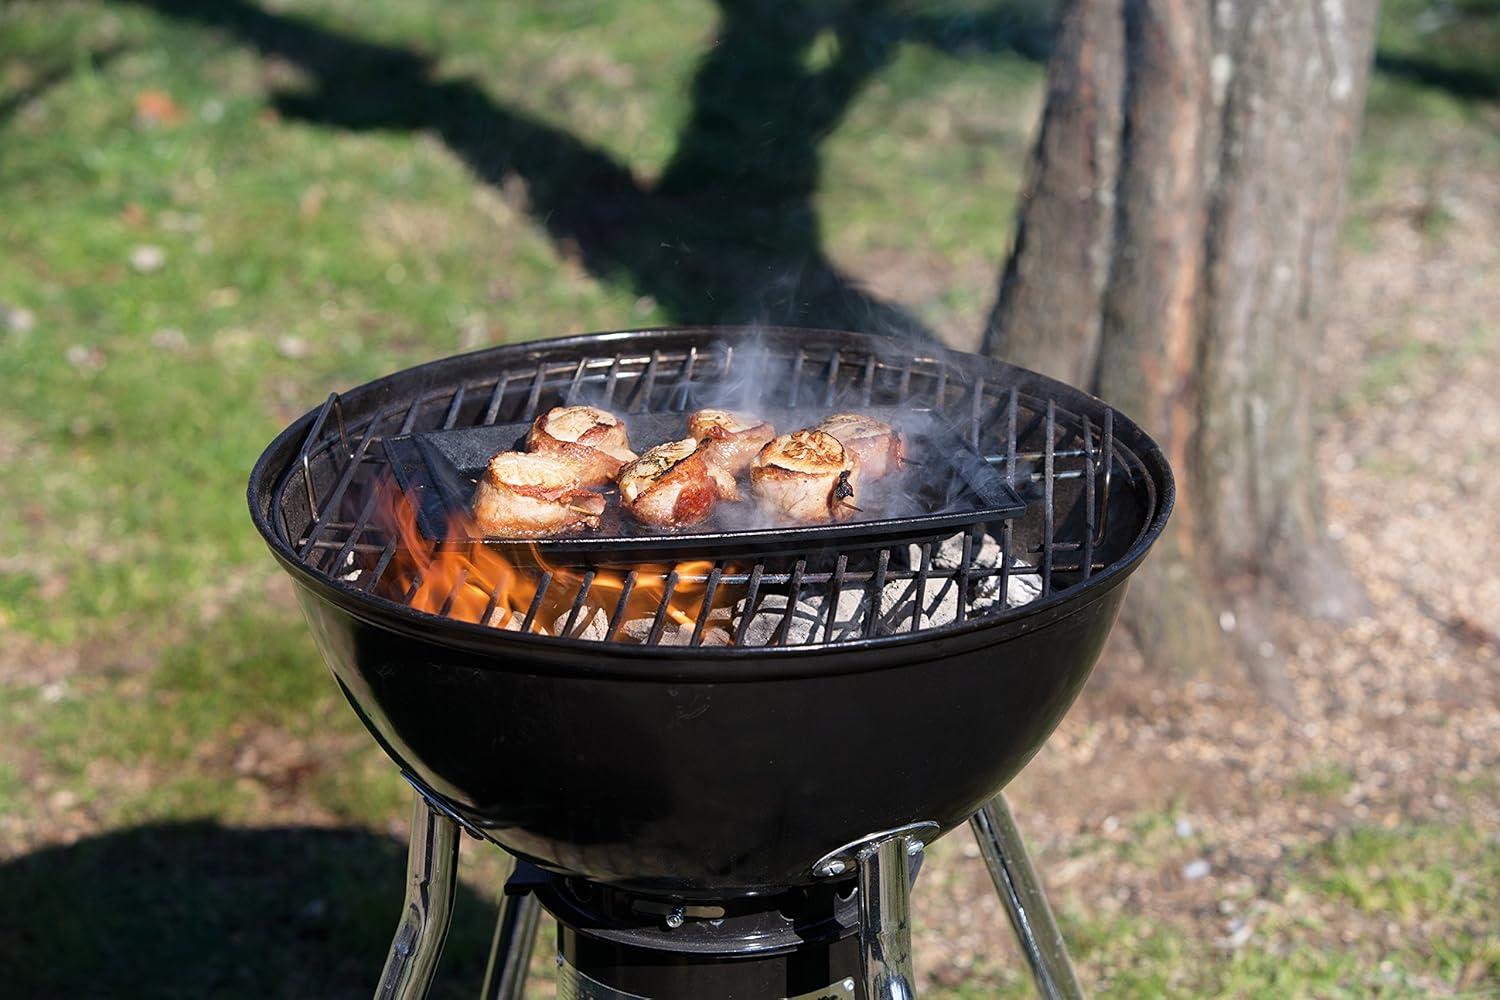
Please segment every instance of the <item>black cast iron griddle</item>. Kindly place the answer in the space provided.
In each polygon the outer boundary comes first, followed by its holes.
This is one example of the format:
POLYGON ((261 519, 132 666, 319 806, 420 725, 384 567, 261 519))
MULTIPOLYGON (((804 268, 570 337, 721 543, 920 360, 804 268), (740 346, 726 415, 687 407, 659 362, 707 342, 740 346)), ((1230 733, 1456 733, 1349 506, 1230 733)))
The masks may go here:
MULTIPOLYGON (((533 546, 558 554, 679 549, 707 552, 770 546, 794 551, 802 538, 814 538, 819 543, 835 538, 899 536, 1016 517, 1026 509, 1019 494, 954 428, 929 411, 874 407, 858 411, 892 424, 904 434, 910 465, 875 482, 865 481, 856 500, 863 513, 837 524, 793 525, 778 523, 757 505, 745 476, 741 478, 742 503, 719 502, 709 520, 686 531, 669 531, 641 524, 621 510, 616 488, 603 489, 607 502, 598 530, 543 537, 498 537, 454 532, 475 529, 464 516, 470 508, 477 481, 494 453, 524 449, 530 423, 511 423, 408 434, 385 439, 384 446, 399 484, 416 509, 418 531, 433 541, 533 546)), ((632 449, 640 453, 657 444, 687 437, 687 412, 659 412, 623 416, 632 449)), ((834 410, 801 408, 765 414, 780 433, 814 425, 834 410)))

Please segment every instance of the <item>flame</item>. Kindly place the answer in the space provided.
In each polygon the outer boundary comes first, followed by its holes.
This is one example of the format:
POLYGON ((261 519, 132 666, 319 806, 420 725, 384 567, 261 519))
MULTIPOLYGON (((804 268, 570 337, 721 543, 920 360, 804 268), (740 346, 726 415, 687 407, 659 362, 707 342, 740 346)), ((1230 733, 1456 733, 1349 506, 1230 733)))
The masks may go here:
MULTIPOLYGON (((429 538, 418 528, 416 510, 402 490, 389 478, 380 480, 376 521, 399 542, 389 565, 377 585, 377 591, 421 611, 505 629, 560 636, 571 615, 573 619, 570 635, 598 639, 644 639, 641 623, 652 623, 672 581, 672 592, 665 611, 663 641, 672 641, 667 632, 686 627, 690 634, 701 616, 727 619, 727 612, 745 588, 722 586, 716 590, 711 608, 703 606, 713 560, 634 564, 627 569, 602 567, 591 570, 560 565, 546 559, 537 545, 499 547, 476 542, 442 543, 429 538), (589 589, 575 616, 572 610, 586 581, 589 589), (623 614, 615 615, 626 586, 631 586, 623 614), (535 599, 544 579, 549 581, 539 604, 535 599), (633 634, 625 635, 626 623, 638 623, 633 634), (616 624, 613 634, 605 634, 613 618, 616 624)), ((465 512, 451 514, 448 537, 467 538, 478 534, 465 512)), ((730 642, 727 631, 718 628, 710 641, 730 642)))

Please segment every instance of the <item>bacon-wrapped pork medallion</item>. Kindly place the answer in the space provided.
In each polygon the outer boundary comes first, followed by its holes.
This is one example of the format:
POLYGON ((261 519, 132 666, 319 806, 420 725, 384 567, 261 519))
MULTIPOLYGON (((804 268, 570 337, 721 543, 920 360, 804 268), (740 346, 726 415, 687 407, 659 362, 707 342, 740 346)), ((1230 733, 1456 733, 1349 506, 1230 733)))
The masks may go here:
POLYGON ((488 536, 534 536, 597 529, 605 506, 605 497, 580 486, 576 467, 566 460, 543 454, 516 452, 503 452, 492 457, 477 485, 473 503, 473 515, 478 526, 488 536))
POLYGON ((532 452, 552 455, 572 463, 577 470, 579 485, 587 487, 603 485, 615 477, 623 464, 638 458, 629 448, 626 429, 622 421, 612 414, 592 406, 565 406, 553 408, 535 420, 527 438, 527 449, 532 452))
POLYGON ((904 442, 899 432, 889 424, 865 415, 854 413, 839 413, 825 417, 816 428, 833 436, 857 456, 861 472, 874 480, 891 473, 900 471, 904 457, 904 442))
POLYGON ((685 439, 655 446, 621 469, 617 478, 622 506, 640 522, 657 527, 681 528, 699 524, 710 516, 720 490, 695 439, 685 439))
POLYGON ((831 434, 814 428, 777 437, 764 446, 751 462, 752 489, 761 501, 788 518, 799 522, 816 523, 848 519, 857 513, 860 467, 858 459, 831 434))
POLYGON ((745 472, 760 449, 777 435, 769 422, 726 410, 705 409, 694 412, 689 418, 689 433, 698 441, 707 461, 723 468, 733 477, 745 472))

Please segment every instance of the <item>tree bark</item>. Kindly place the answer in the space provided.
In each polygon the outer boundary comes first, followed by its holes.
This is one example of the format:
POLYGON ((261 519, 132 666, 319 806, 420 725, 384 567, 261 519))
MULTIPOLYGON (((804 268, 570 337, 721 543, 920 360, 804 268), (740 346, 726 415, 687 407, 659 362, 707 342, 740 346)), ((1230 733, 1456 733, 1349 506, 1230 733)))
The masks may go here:
POLYGON ((1133 417, 1161 442, 1178 477, 1180 499, 1173 526, 1139 576, 1126 616, 1149 657, 1166 666, 1195 668, 1224 657, 1219 615, 1273 589, 1290 594, 1302 608, 1338 619, 1360 613, 1364 597, 1324 531, 1313 436, 1312 378, 1334 266, 1347 166, 1357 132, 1374 40, 1375 0, 1247 0, 1209 5, 1193 0, 1069 0, 1049 71, 1048 100, 1012 248, 985 339, 991 353, 1093 389, 1133 417))

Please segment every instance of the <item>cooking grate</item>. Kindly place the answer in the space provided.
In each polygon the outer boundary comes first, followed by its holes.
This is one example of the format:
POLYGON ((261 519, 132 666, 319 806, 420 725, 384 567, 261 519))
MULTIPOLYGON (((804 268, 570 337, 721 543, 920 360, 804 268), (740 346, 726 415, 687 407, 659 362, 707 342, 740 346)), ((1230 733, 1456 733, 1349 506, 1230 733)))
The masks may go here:
MULTIPOLYGON (((938 629, 982 618, 998 618, 1074 586, 1123 555, 1152 521, 1154 497, 1139 457, 1116 439, 1114 412, 1086 394, 1051 395, 1053 384, 997 362, 974 371, 975 359, 936 351, 900 356, 905 345, 862 336, 770 330, 737 338, 720 330, 643 331, 502 348, 425 365, 416 380, 394 376, 343 396, 332 394, 312 419, 296 461, 278 485, 273 505, 278 530, 299 560, 339 586, 409 606, 424 584, 419 572, 397 587, 390 573, 408 545, 380 514, 392 484, 384 440, 417 432, 524 422, 562 402, 590 402, 625 415, 684 410, 722 402, 726 386, 738 386, 744 408, 768 414, 795 407, 860 408, 895 406, 933 410, 957 427, 1027 503, 1021 517, 875 543, 831 541, 815 550, 802 538, 795 553, 771 551, 765 544, 715 553, 711 562, 682 552, 673 562, 612 564, 610 552, 518 567, 535 595, 505 626, 593 641, 693 645, 807 645, 938 629), (683 621, 676 597, 693 593, 691 621, 683 621), (1111 489, 1120 476, 1145 489, 1111 489), (639 596, 657 594, 643 616, 639 596)), ((470 579, 461 572, 435 610, 446 615, 470 579)), ((479 621, 491 621, 500 596, 493 592, 479 621)))

